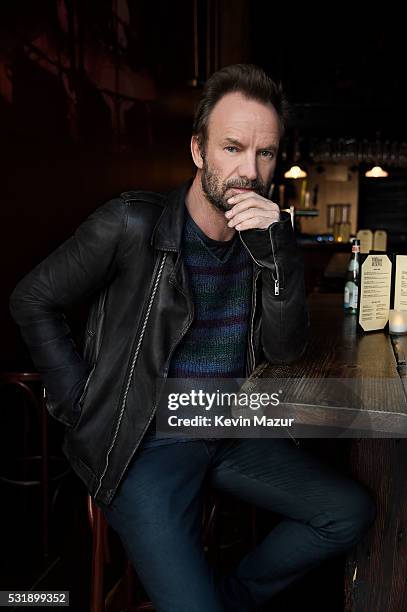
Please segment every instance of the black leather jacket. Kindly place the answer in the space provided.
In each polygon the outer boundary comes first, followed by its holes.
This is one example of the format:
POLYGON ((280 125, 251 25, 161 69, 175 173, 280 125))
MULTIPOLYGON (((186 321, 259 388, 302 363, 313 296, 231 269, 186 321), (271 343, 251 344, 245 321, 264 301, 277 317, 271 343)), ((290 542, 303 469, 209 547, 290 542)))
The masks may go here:
MULTIPOLYGON (((154 414, 157 401, 157 380, 166 376, 173 351, 186 333, 193 319, 194 308, 188 281, 188 275, 181 251, 187 184, 166 196, 149 192, 130 191, 98 208, 81 224, 73 235, 20 281, 10 297, 10 308, 47 390, 47 407, 51 415, 66 425, 63 450, 74 469, 96 501, 109 504, 154 414), (89 315, 82 354, 75 345, 64 312, 75 303, 95 296, 89 315)), ((248 230, 240 233, 240 238, 253 258, 253 290, 246 359, 248 376, 263 360, 276 364, 289 363, 299 357, 305 348, 308 332, 308 316, 305 297, 302 259, 297 248, 289 214, 282 212, 280 221, 272 224, 267 230, 248 230)))

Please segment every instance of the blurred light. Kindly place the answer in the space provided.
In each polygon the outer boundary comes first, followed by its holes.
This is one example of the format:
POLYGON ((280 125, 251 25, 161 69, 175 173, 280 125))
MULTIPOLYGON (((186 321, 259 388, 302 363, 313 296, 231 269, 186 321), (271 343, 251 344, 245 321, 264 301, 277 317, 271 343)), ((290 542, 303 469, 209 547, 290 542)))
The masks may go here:
POLYGON ((285 171, 284 177, 286 178, 295 179, 299 179, 307 177, 307 173, 298 166, 299 165, 293 165, 286 173, 285 171))
POLYGON ((383 178, 388 177, 388 172, 384 171, 380 166, 375 166, 369 170, 365 172, 365 176, 371 178, 383 178))

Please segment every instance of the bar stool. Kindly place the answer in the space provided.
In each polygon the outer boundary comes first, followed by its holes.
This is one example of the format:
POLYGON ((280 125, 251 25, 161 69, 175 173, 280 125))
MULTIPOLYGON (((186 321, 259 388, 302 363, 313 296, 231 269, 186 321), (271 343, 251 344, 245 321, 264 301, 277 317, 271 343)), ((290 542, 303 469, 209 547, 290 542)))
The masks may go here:
POLYGON ((23 477, 13 478, 2 469, 0 476, 0 481, 13 486, 22 487, 40 486, 41 490, 42 516, 42 547, 44 558, 49 555, 49 512, 50 508, 49 497, 49 489, 50 481, 55 481, 60 479, 71 470, 64 457, 50 456, 48 446, 48 413, 46 407, 46 393, 45 388, 41 382, 41 376, 36 372, 0 372, 0 387, 13 386, 22 392, 24 413, 23 440, 23 456, 12 460, 17 462, 23 467, 23 477), (29 419, 28 406, 33 410, 40 423, 40 455, 32 455, 28 454, 29 419), (38 478, 27 478, 25 474, 29 466, 35 465, 38 460, 42 466, 38 478), (54 465, 64 464, 54 475, 50 476, 50 463, 54 465))
MULTIPOLYGON (((108 537, 108 531, 109 527, 101 509, 95 503, 91 495, 87 496, 87 510, 92 533, 92 561, 90 607, 90 612, 105 612, 104 585, 104 575, 105 565, 110 562, 110 555, 108 537)), ((204 509, 202 523, 202 538, 204 550, 212 560, 218 559, 219 551, 215 544, 215 525, 219 502, 216 492, 211 490, 208 494, 208 499, 204 509)), ((151 601, 143 599, 135 603, 135 599, 140 598, 141 585, 129 560, 127 559, 125 573, 126 595, 126 612, 133 612, 154 611, 151 601)))

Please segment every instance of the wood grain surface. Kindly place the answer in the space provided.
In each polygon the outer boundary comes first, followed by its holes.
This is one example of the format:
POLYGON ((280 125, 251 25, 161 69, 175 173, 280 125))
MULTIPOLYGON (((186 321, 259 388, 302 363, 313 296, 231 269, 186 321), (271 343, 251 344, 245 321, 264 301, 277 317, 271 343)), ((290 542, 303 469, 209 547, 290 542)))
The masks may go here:
POLYGON ((294 417, 296 425, 295 435, 306 437, 324 436, 324 432, 330 428, 341 428, 344 436, 353 437, 365 434, 372 437, 407 437, 407 400, 390 337, 386 332, 356 333, 356 316, 343 314, 342 295, 316 293, 309 296, 309 304, 311 323, 311 337, 306 351, 300 360, 288 366, 262 365, 248 382, 248 387, 257 391, 275 390, 277 384, 283 392, 281 396, 286 417, 294 417))

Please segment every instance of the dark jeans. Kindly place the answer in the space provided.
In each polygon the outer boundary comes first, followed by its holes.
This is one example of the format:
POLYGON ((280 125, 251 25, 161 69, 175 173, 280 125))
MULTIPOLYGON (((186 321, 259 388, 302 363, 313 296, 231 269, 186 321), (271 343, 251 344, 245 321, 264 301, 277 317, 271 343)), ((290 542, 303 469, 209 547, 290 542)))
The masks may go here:
POLYGON ((309 452, 286 439, 238 439, 211 441, 200 440, 142 449, 135 454, 128 471, 109 507, 101 506, 109 523, 119 535, 126 551, 157 612, 244 612, 253 610, 320 563, 353 547, 372 523, 376 515, 375 503, 362 485, 323 463, 309 452), (274 511, 285 517, 260 544, 242 559, 232 574, 219 580, 207 562, 200 538, 200 531, 204 493, 208 482, 213 486, 260 507, 274 511))

